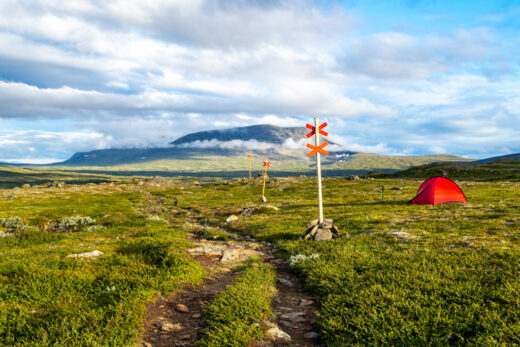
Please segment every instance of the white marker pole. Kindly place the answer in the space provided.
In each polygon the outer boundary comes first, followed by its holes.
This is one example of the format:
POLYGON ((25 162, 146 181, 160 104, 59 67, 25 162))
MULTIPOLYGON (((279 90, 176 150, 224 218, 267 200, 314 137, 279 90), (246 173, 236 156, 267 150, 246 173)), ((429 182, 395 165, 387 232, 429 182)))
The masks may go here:
MULTIPOLYGON (((323 206, 322 195, 321 172, 321 166, 320 153, 319 150, 316 154, 317 179, 318 187, 318 193, 319 215, 319 224, 323 223, 324 218, 323 217, 323 206)), ((318 117, 315 117, 315 145, 317 148, 320 144, 319 137, 319 122, 318 117)))

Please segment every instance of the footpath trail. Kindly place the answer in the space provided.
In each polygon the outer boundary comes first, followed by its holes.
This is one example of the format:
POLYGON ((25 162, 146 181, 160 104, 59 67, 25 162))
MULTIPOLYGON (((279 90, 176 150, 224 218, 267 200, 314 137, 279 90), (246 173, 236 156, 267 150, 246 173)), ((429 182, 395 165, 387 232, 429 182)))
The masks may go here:
POLYGON ((197 246, 186 251, 207 270, 208 277, 200 286, 183 289, 170 296, 163 296, 148 305, 148 315, 145 322, 145 329, 141 342, 143 346, 192 346, 202 338, 204 311, 204 306, 213 300, 216 294, 225 288, 239 273, 233 270, 234 266, 254 255, 258 256, 265 262, 270 263, 277 272, 277 284, 278 294, 272 302, 273 317, 270 321, 291 337, 291 341, 287 342, 266 337, 261 341, 255 341, 254 346, 322 346, 319 337, 315 332, 315 314, 319 305, 318 298, 309 295, 304 292, 302 283, 292 271, 287 262, 274 256, 275 249, 272 245, 260 242, 251 238, 234 235, 231 241, 218 241, 201 238, 189 233, 190 240, 197 246))

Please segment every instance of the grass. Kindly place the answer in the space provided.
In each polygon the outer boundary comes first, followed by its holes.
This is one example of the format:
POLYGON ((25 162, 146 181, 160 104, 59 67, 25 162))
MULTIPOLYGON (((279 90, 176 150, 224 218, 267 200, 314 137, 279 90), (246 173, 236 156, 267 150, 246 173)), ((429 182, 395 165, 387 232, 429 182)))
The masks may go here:
MULTIPOLYGON (((248 152, 234 151, 220 151, 212 149, 184 149, 174 152, 170 149, 161 149, 160 152, 167 151, 159 156, 142 154, 148 150, 114 150, 98 151, 86 161, 80 160, 54 166, 40 167, 40 169, 63 170, 71 170, 112 175, 165 175, 172 176, 185 175, 190 176, 243 177, 248 176, 249 165, 248 152)), ((338 157, 333 153, 327 157, 323 158, 323 167, 324 175, 335 176, 349 174, 364 174, 372 170, 381 170, 387 172, 406 169, 413 166, 442 161, 470 161, 471 159, 450 155, 397 156, 380 155, 367 153, 358 153, 345 157, 338 157)), ((272 161, 273 165, 272 169, 280 174, 291 175, 310 173, 314 171, 315 162, 307 157, 305 150, 279 150, 281 151, 255 152, 252 164, 253 176, 262 173, 262 162, 266 160, 272 161)))
POLYGON ((0 166, 0 188, 9 188, 20 187, 25 184, 36 185, 41 185, 56 181, 61 181, 70 184, 76 184, 109 182, 115 179, 107 174, 101 174, 79 173, 59 171, 55 169, 46 170, 42 170, 14 167, 8 167, 0 166))
POLYGON ((246 346, 263 337, 263 333, 259 326, 252 325, 271 316, 271 301, 276 294, 275 282, 276 278, 275 272, 271 266, 263 263, 258 259, 251 259, 244 265, 242 274, 222 291, 216 295, 215 299, 205 308, 204 331, 204 337, 197 345, 202 346, 246 346))
POLYGON ((373 177, 402 178, 420 178, 424 179, 435 176, 441 176, 445 175, 453 179, 480 181, 502 181, 506 180, 513 181, 520 181, 520 161, 508 159, 500 159, 493 162, 459 163, 436 163, 423 165, 415 167, 399 172, 391 174, 377 174, 373 177))
POLYGON ((159 293, 174 291, 185 283, 199 283, 204 273, 200 265, 184 254, 184 249, 189 245, 185 238, 185 232, 164 220, 152 218, 144 208, 150 208, 152 201, 146 194, 129 189, 112 189, 86 186, 82 188, 73 187, 58 190, 26 189, 14 200, 0 199, 0 213, 2 217, 19 216, 28 227, 14 236, 0 239, 0 344, 36 346, 59 345, 120 346, 129 345, 138 337, 145 313, 145 304, 159 293), (105 227, 94 232, 56 232, 42 231, 47 223, 53 223, 71 215, 89 216, 96 219, 96 224, 105 227), (67 259, 65 255, 88 252, 95 249, 105 253, 97 259, 67 259))
MULTIPOLYGON (((267 195, 269 203, 282 208, 278 214, 243 217, 232 226, 235 231, 252 235, 262 240, 277 243, 283 257, 317 254, 319 258, 297 264, 296 269, 304 279, 307 287, 323 297, 318 322, 320 332, 328 345, 422 345, 426 344, 473 345, 520 344, 520 220, 519 216, 520 198, 519 183, 503 182, 489 183, 459 182, 470 203, 432 206, 408 205, 407 201, 413 198, 421 181, 407 180, 375 180, 347 181, 343 179, 324 179, 325 216, 333 219, 342 233, 349 233, 349 237, 318 244, 297 239, 305 230, 306 223, 316 216, 315 179, 292 178, 271 180, 267 195), (381 184, 386 186, 385 201, 381 201, 381 184), (388 190, 397 186, 401 190, 388 190)), ((257 204, 260 183, 240 183, 201 189, 179 200, 179 204, 196 208, 216 225, 222 224, 226 215, 239 212, 242 207, 257 204)))
MULTIPOLYGON (((230 237, 225 229, 277 244, 280 256, 313 255, 295 266, 309 290, 319 294, 322 302, 317 325, 325 343, 332 346, 357 345, 513 345, 520 344, 520 182, 458 182, 470 203, 432 206, 408 205, 423 180, 403 179, 384 179, 349 181, 338 177, 323 180, 325 216, 332 219, 346 237, 328 242, 318 243, 298 240, 317 213, 315 178, 270 178, 266 193, 269 203, 280 208, 277 213, 240 216, 241 208, 258 205, 262 180, 237 181, 226 184, 205 184, 162 181, 161 185, 72 186, 61 189, 30 188, 16 190, 16 199, 8 200, 13 190, 0 190, 0 218, 19 217, 26 227, 14 236, 0 239, 0 345, 129 345, 137 339, 144 318, 145 304, 159 293, 174 291, 185 283, 198 283, 203 277, 202 267, 184 255, 186 231, 223 239, 230 237), (102 229, 93 231, 63 232, 45 228, 71 216, 91 216, 102 229), (65 259, 67 254, 100 250, 105 254, 95 259, 65 259), (229 224, 224 221, 231 214, 239 215, 239 221, 229 224), (381 185, 385 186, 385 201, 381 200, 381 185)), ((207 345, 246 344, 262 334, 250 324, 270 315, 270 287, 275 279, 271 268, 251 262, 234 284, 218 295, 206 312, 206 337, 200 342, 207 345)))

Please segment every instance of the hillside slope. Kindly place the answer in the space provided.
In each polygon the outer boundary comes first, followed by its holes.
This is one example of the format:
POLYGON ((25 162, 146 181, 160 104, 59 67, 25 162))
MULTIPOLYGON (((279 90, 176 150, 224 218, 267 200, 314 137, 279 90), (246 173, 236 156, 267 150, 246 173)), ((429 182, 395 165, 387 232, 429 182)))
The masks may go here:
MULTIPOLYGON (((516 159, 495 159, 491 162, 485 160, 467 163, 434 163, 413 167, 396 173, 388 174, 380 174, 372 175, 373 177, 396 178, 411 178, 426 179, 435 176, 446 176, 452 179, 463 180, 491 181, 500 180, 510 180, 515 181, 520 180, 520 156, 516 159)), ((512 155, 508 158, 514 158, 512 155)))

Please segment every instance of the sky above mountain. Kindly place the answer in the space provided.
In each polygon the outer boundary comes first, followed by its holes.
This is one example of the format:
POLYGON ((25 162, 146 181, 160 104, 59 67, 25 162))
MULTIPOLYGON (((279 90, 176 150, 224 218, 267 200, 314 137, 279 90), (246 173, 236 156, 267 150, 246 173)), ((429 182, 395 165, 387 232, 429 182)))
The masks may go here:
POLYGON ((73 152, 115 147, 165 146, 174 139, 190 132, 256 124, 303 126, 316 115, 328 122, 330 137, 346 149, 387 154, 431 154, 448 153, 480 158, 520 151, 520 1, 350 0, 343 1, 209 0, 123 0, 117 1, 0 0, 0 161, 46 162, 68 158, 73 152))

